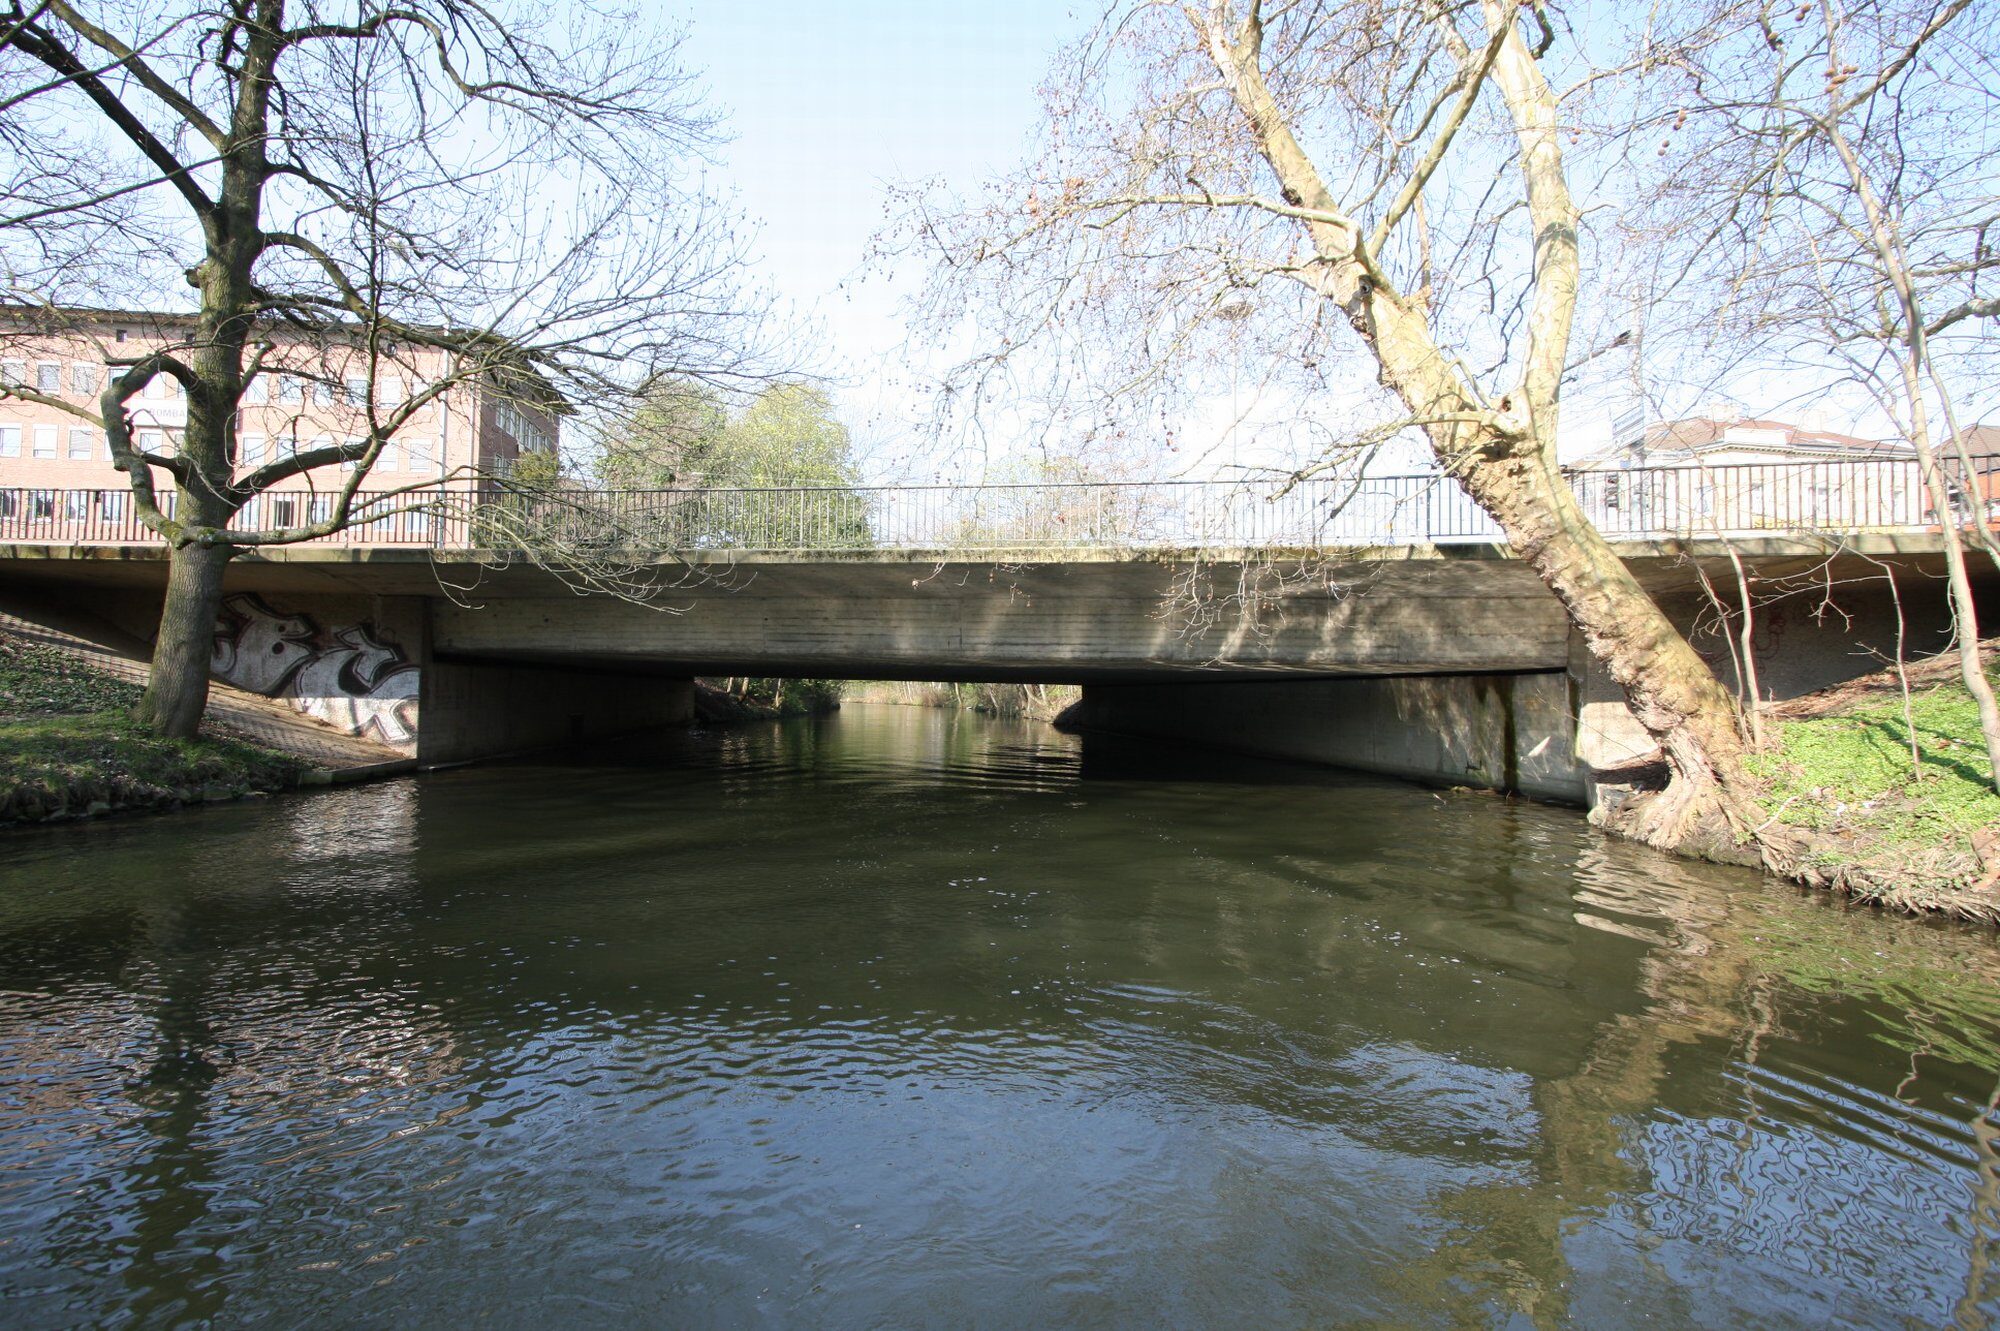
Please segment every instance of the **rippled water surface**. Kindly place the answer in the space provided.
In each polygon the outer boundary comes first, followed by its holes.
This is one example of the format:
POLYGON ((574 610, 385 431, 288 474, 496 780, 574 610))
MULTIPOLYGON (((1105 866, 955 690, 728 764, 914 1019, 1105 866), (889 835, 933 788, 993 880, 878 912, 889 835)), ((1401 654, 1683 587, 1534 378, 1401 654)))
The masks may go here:
POLYGON ((1574 813, 913 709, 855 707, 836 717, 179 815, 0 837, 0 1322, 9 1326, 814 1326, 1986 1326, 2000 1319, 1999 965, 1990 935, 1845 913, 1735 872, 1694 867, 1600 839, 1574 813))

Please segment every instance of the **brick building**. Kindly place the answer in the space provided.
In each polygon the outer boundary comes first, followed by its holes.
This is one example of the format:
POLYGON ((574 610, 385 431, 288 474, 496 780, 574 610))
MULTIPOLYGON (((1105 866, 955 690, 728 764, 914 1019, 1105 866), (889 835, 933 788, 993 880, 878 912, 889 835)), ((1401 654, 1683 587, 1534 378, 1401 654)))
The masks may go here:
MULTIPOLYGON (((259 330, 255 340, 272 344, 260 372, 248 382, 239 405, 237 472, 241 475, 285 454, 367 436, 371 402, 379 419, 441 382, 449 385, 433 401, 414 412, 385 446, 363 488, 393 489, 432 477, 454 488, 474 486, 479 476, 507 475, 525 453, 556 453, 561 402, 550 392, 505 391, 493 375, 469 374, 452 353, 428 347, 384 344, 373 364, 355 342, 273 326, 259 330)), ((53 315, 18 310, 0 317, 0 518, 79 521, 86 514, 54 510, 87 505, 91 518, 119 522, 129 510, 126 478, 112 468, 103 429, 57 406, 15 395, 14 388, 94 411, 113 358, 129 358, 155 348, 183 345, 194 320, 189 316, 131 311, 67 310, 53 315)), ((179 383, 162 373, 128 406, 138 447, 152 453, 171 452, 186 422, 187 404, 179 383)), ((239 525, 286 526, 316 517, 314 498, 338 489, 343 480, 336 465, 285 479, 239 525)))

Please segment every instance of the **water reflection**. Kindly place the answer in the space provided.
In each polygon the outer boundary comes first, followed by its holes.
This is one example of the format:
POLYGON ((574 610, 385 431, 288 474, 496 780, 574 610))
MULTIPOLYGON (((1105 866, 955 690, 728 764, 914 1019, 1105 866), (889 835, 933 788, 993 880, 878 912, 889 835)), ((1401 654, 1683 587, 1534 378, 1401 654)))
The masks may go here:
POLYGON ((1140 746, 1078 742, 1045 729, 904 708, 857 708, 832 721, 710 735, 240 808, 10 837, 0 875, 0 1267, 10 1324, 320 1322, 869 1325, 1989 1325, 1997 1310, 2000 962, 1989 935, 1872 918, 1600 839, 1565 812, 1140 746))

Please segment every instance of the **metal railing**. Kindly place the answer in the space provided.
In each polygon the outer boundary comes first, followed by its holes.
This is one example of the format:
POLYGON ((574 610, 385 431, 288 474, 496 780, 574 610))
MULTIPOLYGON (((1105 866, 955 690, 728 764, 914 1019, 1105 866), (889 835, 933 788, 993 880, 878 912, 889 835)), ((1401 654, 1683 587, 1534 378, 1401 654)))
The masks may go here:
MULTIPOLYGON (((351 527, 309 543, 450 549, 535 547, 657 553, 716 551, 1194 549, 1327 548, 1500 541, 1499 528, 1455 480, 1437 475, 1318 477, 1293 486, 1215 481, 620 491, 489 489, 360 494, 351 527)), ((1613 540, 1937 529, 1938 521, 1913 459, 1874 459, 1638 468, 1569 472, 1568 481, 1586 515, 1613 540)), ((143 544, 157 539, 138 519, 125 490, 0 489, 0 543, 143 544)), ((231 525, 240 530, 283 528, 320 520, 332 512, 333 496, 289 490, 251 499, 231 525)), ((1975 459, 1971 474, 1953 462, 1954 521, 1992 520, 2000 501, 2000 456, 1975 459)))

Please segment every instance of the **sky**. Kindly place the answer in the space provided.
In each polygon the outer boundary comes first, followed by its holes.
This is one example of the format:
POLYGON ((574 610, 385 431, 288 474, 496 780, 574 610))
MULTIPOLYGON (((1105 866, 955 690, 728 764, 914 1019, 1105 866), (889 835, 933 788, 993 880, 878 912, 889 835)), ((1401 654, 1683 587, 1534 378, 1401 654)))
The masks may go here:
POLYGON ((798 317, 818 327, 816 368, 837 378, 836 396, 865 460, 881 465, 906 433, 912 406, 897 369, 903 329, 897 301, 905 290, 863 270, 871 239, 886 224, 890 187, 937 177, 965 190, 1004 172, 1028 151, 1038 111, 1036 91, 1059 46, 1086 31, 1090 19, 1067 0, 954 3, 937 0, 774 0, 756 5, 702 0, 668 9, 687 26, 683 57, 702 77, 730 135, 716 175, 759 231, 753 250, 759 276, 798 317))
MULTIPOLYGON (((682 62, 698 73, 730 139, 719 153, 714 177, 757 230, 752 252, 756 277, 775 292, 781 314, 817 334, 796 342, 801 366, 830 377, 842 418, 852 431, 866 480, 916 479, 902 464, 921 444, 916 427, 924 405, 911 376, 924 370, 922 350, 906 353, 900 300, 912 293, 921 274, 906 267, 895 279, 866 265, 871 239, 890 221, 890 189, 936 178, 967 194, 1017 165, 1034 147, 1039 87, 1058 49, 1086 33, 1098 7, 1069 0, 773 0, 751 6, 730 0, 659 0, 663 17, 686 26, 682 62)), ((1229 461, 1258 465, 1286 462, 1282 432, 1257 430, 1258 418, 1284 418, 1284 404, 1245 403, 1247 443, 1225 424, 1235 414, 1224 401, 1189 424, 1210 441, 1196 452, 1197 465, 1230 473, 1229 461)), ((1565 413, 1563 456, 1571 459, 1606 445, 1614 404, 1572 402, 1565 413)), ((1775 385, 1731 385, 1735 399, 1752 408, 1788 399, 1775 385)), ((1893 432, 1885 417, 1852 426, 1874 435, 1893 432)))

